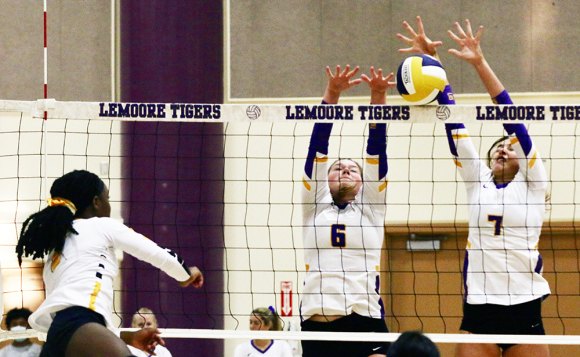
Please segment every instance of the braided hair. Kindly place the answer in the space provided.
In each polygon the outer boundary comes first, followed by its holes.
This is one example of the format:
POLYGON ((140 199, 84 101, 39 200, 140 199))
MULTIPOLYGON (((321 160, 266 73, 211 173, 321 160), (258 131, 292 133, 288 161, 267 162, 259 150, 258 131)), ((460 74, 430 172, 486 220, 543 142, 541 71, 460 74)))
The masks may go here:
POLYGON ((80 217, 88 207, 92 206, 93 198, 100 195, 105 188, 105 184, 96 174, 83 170, 76 170, 66 174, 54 181, 50 191, 51 197, 68 201, 73 205, 50 205, 42 210, 29 216, 23 224, 16 250, 20 266, 23 257, 32 256, 32 259, 41 258, 53 251, 61 253, 64 247, 65 239, 68 233, 78 234, 74 229, 72 225, 74 218, 80 217))

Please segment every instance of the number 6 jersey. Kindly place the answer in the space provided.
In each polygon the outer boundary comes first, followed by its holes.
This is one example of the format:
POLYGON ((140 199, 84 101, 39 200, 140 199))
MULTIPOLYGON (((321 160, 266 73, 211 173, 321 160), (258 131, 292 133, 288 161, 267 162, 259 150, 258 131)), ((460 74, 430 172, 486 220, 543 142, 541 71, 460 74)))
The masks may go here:
POLYGON ((367 153, 363 171, 363 184, 354 201, 342 208, 334 204, 328 184, 328 139, 333 124, 315 124, 306 163, 302 197, 304 252, 306 268, 301 305, 301 317, 306 320, 313 315, 348 315, 353 313, 374 318, 383 318, 384 310, 379 293, 379 271, 381 251, 384 238, 384 219, 385 213, 387 160, 386 155, 386 124, 372 125, 369 130, 367 153))

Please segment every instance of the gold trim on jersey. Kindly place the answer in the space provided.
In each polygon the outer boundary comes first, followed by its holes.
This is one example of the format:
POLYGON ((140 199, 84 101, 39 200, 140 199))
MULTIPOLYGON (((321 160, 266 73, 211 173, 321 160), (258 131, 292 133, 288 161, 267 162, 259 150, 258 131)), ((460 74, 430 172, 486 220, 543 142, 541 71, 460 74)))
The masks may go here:
POLYGON ((314 162, 319 163, 324 163, 328 161, 328 157, 326 156, 322 156, 324 157, 315 157, 314 162))
POLYGON ((61 260, 61 254, 56 252, 52 255, 51 268, 51 272, 54 272, 59 264, 61 260))
POLYGON ((367 164, 376 165, 380 164, 379 163, 379 159, 377 158, 367 158, 365 159, 367 164))
POLYGON ((510 140, 510 145, 513 145, 519 142, 519 139, 516 137, 511 137, 510 140))
POLYGON ((455 139, 465 139, 470 137, 470 135, 468 134, 452 134, 452 138, 455 139))
POLYGON ((531 170, 535 164, 537 159, 537 152, 534 152, 534 153, 530 159, 529 158, 528 166, 531 170))
POLYGON ((101 289, 101 282, 96 282, 94 287, 93 291, 90 296, 90 302, 88 308, 91 310, 95 311, 95 303, 97 296, 99 293, 101 289))
POLYGON ((454 158, 453 160, 456 166, 462 168, 462 164, 461 163, 458 159, 454 158))
POLYGON ((305 264, 305 271, 308 272, 310 268, 309 264, 305 264))
POLYGON ((303 178, 303 184, 305 188, 309 191, 311 190, 311 186, 308 182, 306 178, 303 178))
POLYGON ((386 180, 385 181, 381 183, 378 187, 378 191, 380 192, 384 191, 387 187, 389 182, 390 181, 386 180))

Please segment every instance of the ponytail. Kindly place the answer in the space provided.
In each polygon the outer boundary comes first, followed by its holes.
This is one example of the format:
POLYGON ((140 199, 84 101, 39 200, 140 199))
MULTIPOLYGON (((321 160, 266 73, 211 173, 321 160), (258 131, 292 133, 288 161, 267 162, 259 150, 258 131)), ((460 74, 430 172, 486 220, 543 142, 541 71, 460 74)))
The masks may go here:
POLYGON ((88 207, 92 205, 93 198, 103 192, 105 185, 99 177, 87 171, 79 170, 66 174, 55 181, 51 188, 51 197, 48 201, 49 206, 28 217, 23 224, 16 249, 20 266, 22 262, 22 256, 26 257, 30 256, 34 259, 41 258, 53 251, 62 253, 66 238, 69 233, 78 234, 73 227, 73 220, 81 216, 88 207))
POLYGON ((16 249, 20 266, 22 262, 22 256, 30 256, 34 259, 43 257, 53 250, 59 253, 61 253, 64 246, 65 238, 69 231, 74 234, 78 234, 72 226, 74 216, 70 210, 63 206, 55 206, 51 207, 47 207, 40 211, 32 215, 24 222, 16 249))

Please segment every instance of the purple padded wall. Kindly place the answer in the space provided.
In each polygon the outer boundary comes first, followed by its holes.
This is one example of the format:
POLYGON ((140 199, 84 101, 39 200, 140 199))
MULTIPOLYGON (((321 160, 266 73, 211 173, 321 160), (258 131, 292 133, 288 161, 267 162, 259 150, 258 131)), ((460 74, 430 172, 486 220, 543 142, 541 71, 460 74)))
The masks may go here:
MULTIPOLYGON (((130 324, 130 313, 143 306, 153 309, 157 315, 160 327, 185 328, 223 328, 223 267, 223 140, 221 124, 196 124, 144 122, 127 122, 123 129, 123 176, 128 179, 123 183, 124 218, 126 224, 156 241, 159 245, 175 250, 191 265, 197 265, 204 272, 206 283, 203 289, 182 289, 175 281, 151 266, 126 255, 123 264, 123 319, 125 327, 130 324)), ((123 0, 121 5, 121 102, 221 103, 223 98, 222 78, 223 36, 222 1, 184 0, 123 0)), ((223 356, 223 342, 218 340, 167 339, 167 345, 174 356, 223 356)))

